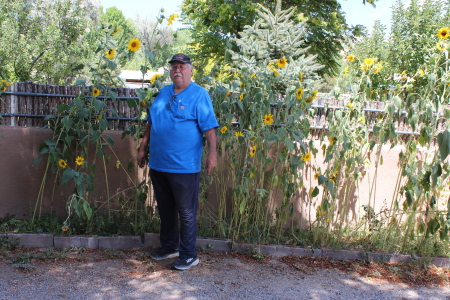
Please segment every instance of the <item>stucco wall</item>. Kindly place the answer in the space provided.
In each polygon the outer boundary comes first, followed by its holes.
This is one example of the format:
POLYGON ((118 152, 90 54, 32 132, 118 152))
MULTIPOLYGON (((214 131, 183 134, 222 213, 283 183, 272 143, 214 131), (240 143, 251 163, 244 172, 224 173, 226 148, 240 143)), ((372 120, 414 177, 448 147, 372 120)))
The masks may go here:
MULTIPOLYGON (((63 188, 54 182, 54 176, 48 176, 45 185, 43 203, 36 203, 44 175, 46 164, 45 160, 33 167, 32 163, 39 154, 39 146, 44 140, 52 137, 52 131, 35 128, 0 126, 0 217, 4 217, 7 213, 14 214, 16 218, 30 218, 36 206, 40 208, 37 212, 45 213, 54 210, 59 217, 66 217, 65 205, 68 198, 72 193, 72 188, 63 188)), ((357 181, 354 188, 350 190, 346 206, 350 210, 349 221, 359 219, 364 213, 362 205, 370 204, 377 212, 385 206, 389 208, 395 193, 396 182, 399 174, 398 163, 398 156, 403 146, 391 147, 387 145, 382 148, 383 164, 375 169, 375 156, 372 157, 372 163, 365 168, 366 174, 364 178, 357 181), (376 183, 374 181, 376 171, 376 183)), ((115 166, 118 159, 125 168, 130 159, 134 164, 136 157, 136 145, 132 137, 121 138, 122 131, 108 131, 104 133, 111 135, 115 143, 113 152, 106 148, 106 155, 109 159, 106 165, 108 185, 106 185, 105 171, 102 162, 97 162, 97 172, 95 178, 95 188, 93 195, 98 203, 103 203, 117 193, 126 199, 132 191, 120 192, 143 180, 143 170, 136 170, 136 165, 132 171, 125 171, 115 166)), ((316 209, 322 199, 321 195, 311 200, 307 197, 302 196, 298 193, 295 204, 295 217, 304 225, 315 219, 316 209)), ((212 211, 213 216, 217 208, 216 186, 213 185, 217 182, 213 180, 213 184, 209 189, 208 200, 208 206, 212 211)), ((309 177, 315 175, 307 169, 304 175, 305 182, 304 191, 308 191, 312 187, 317 186, 317 181, 309 177)), ((312 163, 325 169, 323 162, 324 158, 319 155, 312 163)), ((225 175, 228 171, 225 165, 219 161, 218 171, 225 175)), ((430 150, 420 149, 417 159, 421 160, 424 153, 430 150)), ((274 194, 274 201, 280 201, 279 195, 274 194)), ((228 189, 228 195, 231 196, 231 185, 228 189)), ((118 199, 115 197, 111 203, 118 199)), ((316 148, 320 149, 320 144, 316 148)))
MULTIPOLYGON (((58 216, 66 216, 66 210, 65 205, 68 198, 73 192, 71 187, 63 189, 59 184, 55 184, 54 176, 47 176, 45 183, 44 195, 42 204, 37 202, 39 191, 43 180, 47 162, 44 160, 35 166, 32 166, 34 160, 39 154, 39 146, 44 140, 52 137, 52 131, 46 129, 4 126, 0 126, 0 217, 4 217, 7 213, 14 214, 17 219, 30 218, 37 204, 37 212, 45 213, 54 210, 58 216)), ((116 163, 118 159, 126 169, 129 160, 136 161, 136 146, 134 140, 128 136, 121 140, 122 131, 105 131, 114 139, 114 154, 109 148, 105 149, 107 159, 106 170, 108 181, 106 186, 105 169, 102 159, 97 158, 97 167, 95 179, 95 187, 93 194, 98 202, 103 202, 107 199, 133 185, 133 181, 137 182, 138 177, 142 179, 135 168, 130 171, 124 171, 122 167, 117 168, 116 163)), ((121 194, 125 197, 130 194, 125 192, 121 194)), ((49 169, 48 174, 52 174, 49 169)))

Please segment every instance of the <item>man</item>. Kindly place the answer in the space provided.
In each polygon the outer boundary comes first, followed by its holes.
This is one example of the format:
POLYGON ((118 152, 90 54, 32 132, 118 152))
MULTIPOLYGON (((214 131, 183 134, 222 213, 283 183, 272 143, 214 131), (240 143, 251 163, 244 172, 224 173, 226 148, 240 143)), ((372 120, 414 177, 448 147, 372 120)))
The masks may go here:
POLYGON ((153 103, 147 119, 148 123, 138 153, 138 163, 141 168, 145 165, 147 147, 150 143, 150 157, 149 161, 150 175, 161 221, 160 234, 161 249, 152 252, 151 256, 155 261, 178 256, 171 266, 176 269, 185 270, 200 263, 195 249, 196 240, 196 221, 200 181, 200 176, 203 147, 203 135, 208 145, 208 155, 206 161, 206 173, 208 177, 217 164, 216 139, 215 129, 218 125, 213 109, 211 100, 207 91, 192 81, 193 68, 189 56, 182 54, 175 54, 169 62, 170 66, 170 77, 173 84, 163 87, 153 103))

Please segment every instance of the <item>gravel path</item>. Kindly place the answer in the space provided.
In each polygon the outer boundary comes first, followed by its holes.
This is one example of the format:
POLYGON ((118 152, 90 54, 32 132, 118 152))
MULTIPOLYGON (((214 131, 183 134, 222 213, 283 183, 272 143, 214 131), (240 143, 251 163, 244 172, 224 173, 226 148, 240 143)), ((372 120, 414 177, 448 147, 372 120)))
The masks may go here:
POLYGON ((9 264, 7 259, 0 260, 0 300, 22 299, 186 299, 190 300, 205 299, 428 299, 450 299, 450 287, 411 287, 406 284, 391 283, 378 279, 363 277, 333 269, 316 269, 307 267, 293 268, 275 258, 265 262, 249 261, 237 257, 223 256, 216 253, 201 253, 200 264, 187 271, 176 271, 170 269, 171 260, 157 262, 145 258, 126 255, 120 258, 108 259, 98 253, 79 254, 74 252, 65 254, 64 258, 39 260, 32 260, 29 265, 9 264), (25 273, 21 268, 29 271, 25 273))

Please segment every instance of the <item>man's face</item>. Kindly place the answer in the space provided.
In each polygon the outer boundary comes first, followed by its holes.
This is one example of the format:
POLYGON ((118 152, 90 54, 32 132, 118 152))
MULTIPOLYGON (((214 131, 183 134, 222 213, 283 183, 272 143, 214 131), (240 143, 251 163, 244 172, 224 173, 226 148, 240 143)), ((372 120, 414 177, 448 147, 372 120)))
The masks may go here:
POLYGON ((193 70, 192 66, 186 63, 178 62, 174 62, 170 64, 170 78, 175 85, 179 84, 180 85, 186 84, 184 85, 190 84, 193 71, 193 70))

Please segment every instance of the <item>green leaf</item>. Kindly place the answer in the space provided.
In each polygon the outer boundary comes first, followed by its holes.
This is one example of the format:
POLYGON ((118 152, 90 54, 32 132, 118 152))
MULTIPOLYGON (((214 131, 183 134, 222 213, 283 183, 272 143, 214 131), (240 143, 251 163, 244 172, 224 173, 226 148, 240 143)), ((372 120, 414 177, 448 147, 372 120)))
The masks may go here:
POLYGON ((57 111, 59 112, 57 113, 61 113, 63 112, 69 108, 69 105, 65 104, 60 104, 58 107, 57 111))
POLYGON ((93 130, 91 133, 91 135, 93 139, 94 142, 97 142, 101 136, 101 133, 99 131, 93 130))
POLYGON ((439 150, 441 158, 441 161, 444 161, 447 157, 450 151, 450 133, 447 129, 446 131, 439 133, 437 137, 437 141, 439 146, 439 150))
POLYGON ((106 105, 104 102, 97 99, 95 99, 93 105, 94 103, 94 107, 97 112, 101 111, 106 105))
POLYGON ((110 60, 108 60, 108 64, 110 69, 113 70, 115 70, 117 66, 117 65, 114 61, 110 60))
POLYGON ((80 79, 78 79, 75 83, 75 85, 85 85, 86 84, 86 80, 80 79))
POLYGON ((73 123, 73 120, 68 117, 64 117, 62 121, 65 129, 68 131, 72 127, 73 123))
POLYGON ((450 119, 450 109, 444 109, 444 118, 449 119, 450 119))
POLYGON ((319 188, 317 187, 316 186, 311 194, 312 199, 313 198, 319 195, 319 188))
POLYGON ((110 109, 110 110, 114 116, 115 117, 118 119, 120 119, 120 117, 115 109, 111 108, 110 109))
POLYGON ((328 181, 328 178, 322 175, 319 175, 318 179, 318 183, 321 184, 322 184, 328 181))
POLYGON ((150 62, 152 62, 156 59, 155 58, 154 54, 150 51, 146 49, 144 51, 148 58, 150 62))
POLYGON ((137 105, 137 101, 134 99, 126 99, 126 101, 129 107, 132 108, 136 107, 137 105))
POLYGON ((278 136, 275 134, 270 134, 267 138, 266 140, 269 142, 274 142, 278 141, 278 136))
POLYGON ((33 167, 41 162, 43 158, 41 156, 37 157, 33 162, 32 165, 33 167))
POLYGON ((440 224, 437 218, 432 218, 434 219, 429 220, 427 224, 427 229, 426 234, 427 236, 431 236, 435 234, 439 229, 440 228, 440 224))
POLYGON ((395 96, 394 96, 392 100, 399 110, 402 108, 403 101, 399 98, 401 97, 395 96))
POLYGON ((109 98, 110 98, 114 101, 118 100, 117 99, 117 93, 111 90, 108 90, 108 94, 109 98))
POLYGON ((66 169, 63 173, 61 181, 61 184, 65 184, 66 183, 70 180, 74 178, 74 177, 77 173, 71 169, 66 169))
POLYGON ((103 131, 107 129, 109 125, 108 121, 104 119, 102 119, 98 121, 99 128, 102 132, 103 131))
POLYGON ((72 69, 72 72, 79 71, 77 70, 82 70, 84 68, 84 64, 80 64, 78 65, 72 69))

